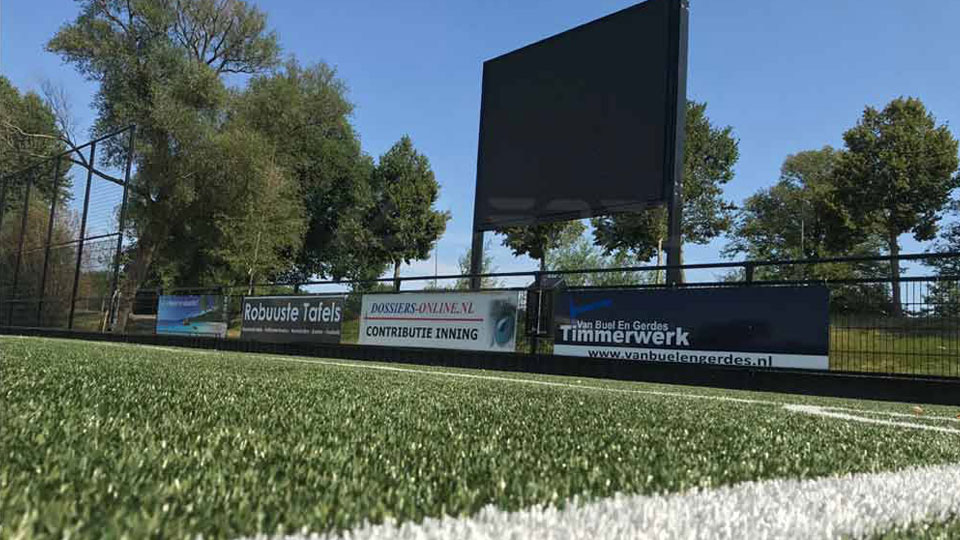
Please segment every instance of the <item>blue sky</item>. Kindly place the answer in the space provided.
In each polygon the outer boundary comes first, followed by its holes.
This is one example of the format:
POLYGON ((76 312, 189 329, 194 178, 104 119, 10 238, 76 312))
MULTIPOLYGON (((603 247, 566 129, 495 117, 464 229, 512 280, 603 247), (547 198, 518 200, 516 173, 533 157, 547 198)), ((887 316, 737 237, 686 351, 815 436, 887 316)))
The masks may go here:
MULTIPOLYGON (((948 122, 957 137, 960 120, 960 2, 949 0, 722 0, 691 0, 688 97, 708 103, 708 114, 716 124, 731 125, 740 141, 741 158, 726 194, 735 202, 775 181, 785 155, 826 145, 842 146, 841 132, 853 125, 866 104, 880 106, 901 94, 920 97, 941 122, 948 122)), ((406 132, 430 159, 442 188, 440 206, 454 215, 438 248, 440 273, 454 271, 457 259, 469 245, 474 186, 482 61, 635 3, 617 0, 362 1, 260 0, 257 4, 268 13, 270 26, 277 31, 285 54, 295 55, 303 64, 322 60, 336 67, 350 89, 350 99, 356 104, 355 123, 367 152, 378 157, 406 132)), ((0 0, 0 70, 22 89, 36 89, 44 78, 60 83, 69 90, 75 115, 84 127, 93 119, 88 107, 94 88, 42 47, 59 26, 75 17, 78 6, 70 0, 0 0)), ((690 263, 718 260, 722 239, 707 246, 687 246, 685 259, 690 263)), ((500 247, 494 251, 502 271, 534 268, 533 261, 514 258, 500 247)), ((405 274, 433 274, 433 260, 406 269, 405 274)), ((922 247, 906 237, 901 240, 906 251, 919 251, 922 247)))

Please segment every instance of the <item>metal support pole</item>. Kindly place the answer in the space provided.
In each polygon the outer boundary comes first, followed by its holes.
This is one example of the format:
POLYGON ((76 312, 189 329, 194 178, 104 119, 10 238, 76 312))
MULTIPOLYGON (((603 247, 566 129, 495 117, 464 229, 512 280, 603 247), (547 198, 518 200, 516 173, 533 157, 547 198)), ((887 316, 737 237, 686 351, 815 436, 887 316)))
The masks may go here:
POLYGON ((113 330, 118 312, 119 304, 119 298, 118 293, 120 269, 120 262, 122 254, 123 240, 128 199, 129 187, 132 164, 134 158, 135 146, 136 126, 130 126, 126 165, 124 175, 124 180, 122 200, 118 222, 118 236, 115 254, 111 291, 111 300, 108 317, 108 329, 113 330))
POLYGON ((36 326, 42 326, 42 315, 45 296, 45 288, 48 271, 51 244, 58 201, 58 197, 60 166, 60 158, 57 158, 54 169, 54 174, 52 182, 53 189, 51 199, 51 205, 48 224, 48 228, 45 241, 44 262, 41 277, 36 319, 36 326))
POLYGON ((755 265, 751 263, 747 263, 744 265, 745 275, 745 283, 751 284, 754 280, 755 265))
POLYGON ((80 230, 77 257, 71 299, 68 329, 73 329, 76 303, 79 284, 84 244, 84 239, 86 235, 86 226, 88 214, 90 194, 93 172, 93 168, 95 157, 96 143, 92 143, 90 147, 89 165, 85 191, 80 230))
POLYGON ((470 289, 475 291, 481 289, 482 279, 480 275, 483 271, 482 267, 483 255, 484 231, 474 231, 472 238, 470 269, 471 278, 470 279, 470 289))
MULTIPOLYGON (((26 229, 28 218, 32 181, 32 175, 27 181, 23 203, 23 208, 19 233, 18 250, 11 288, 12 294, 18 294, 19 276, 22 260, 24 240, 26 235, 26 229)), ((14 302, 9 302, 8 311, 7 324, 13 326, 13 316, 14 302)))
MULTIPOLYGON (((536 311, 535 330, 532 337, 530 345, 530 354, 535 355, 538 351, 541 332, 541 324, 543 317, 542 309, 543 307, 543 273, 538 271, 535 275, 535 289, 537 302, 536 311)), ((532 306, 527 306, 528 311, 532 306)))
POLYGON ((688 0, 672 0, 670 5, 671 33, 669 37, 668 78, 668 94, 671 98, 667 121, 667 149, 664 168, 668 211, 667 272, 667 284, 672 286, 681 284, 683 280, 682 267, 682 221, 684 156, 686 97, 687 48, 688 34, 688 0))

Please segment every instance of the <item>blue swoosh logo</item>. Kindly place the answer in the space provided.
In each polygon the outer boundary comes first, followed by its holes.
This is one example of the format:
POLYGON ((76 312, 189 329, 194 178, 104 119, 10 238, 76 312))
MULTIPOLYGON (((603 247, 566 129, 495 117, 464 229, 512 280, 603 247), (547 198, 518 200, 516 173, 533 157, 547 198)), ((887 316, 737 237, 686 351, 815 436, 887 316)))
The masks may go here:
POLYGON ((569 310, 571 319, 577 319, 579 315, 594 310, 613 306, 612 299, 607 299, 592 303, 579 306, 575 306, 572 299, 570 301, 570 306, 569 310))

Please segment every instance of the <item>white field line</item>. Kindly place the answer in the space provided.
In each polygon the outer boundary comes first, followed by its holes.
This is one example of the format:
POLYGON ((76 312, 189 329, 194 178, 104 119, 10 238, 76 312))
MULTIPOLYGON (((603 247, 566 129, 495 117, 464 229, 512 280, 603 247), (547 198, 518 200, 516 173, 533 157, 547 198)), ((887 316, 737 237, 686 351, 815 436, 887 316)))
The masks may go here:
POLYGON ((822 539, 846 537, 863 538, 896 528, 924 522, 945 521, 960 514, 960 465, 947 465, 881 473, 851 475, 810 480, 772 480, 665 495, 641 496, 620 495, 587 503, 570 502, 564 510, 551 506, 506 513, 490 505, 471 517, 426 518, 422 523, 403 523, 365 524, 339 535, 333 533, 282 537, 257 536, 258 540, 272 538, 330 540, 337 538, 356 540, 404 539, 421 540, 446 538, 469 539, 556 539, 625 538, 686 539, 690 538, 741 539, 803 538, 822 539))
MULTIPOLYGON (((782 407, 788 411, 797 412, 829 418, 854 421, 870 424, 934 431, 945 433, 949 433, 960 434, 960 429, 933 425, 892 420, 888 420, 854 415, 824 407, 800 404, 786 404, 782 407)), ((957 488, 960 489, 960 483, 957 488)))
MULTIPOLYGON (((253 353, 238 353, 247 356, 293 363, 310 364, 351 369, 372 370, 434 376, 482 380, 581 390, 688 399, 708 400, 757 405, 782 407, 788 410, 822 417, 903 428, 927 430, 960 434, 960 429, 945 428, 919 423, 888 421, 869 417, 843 413, 853 413, 899 417, 912 417, 930 420, 960 423, 960 419, 934 415, 926 415, 922 416, 886 411, 827 406, 818 406, 767 400, 677 392, 615 388, 557 382, 517 377, 508 377, 455 372, 438 369, 422 369, 380 365, 362 362, 352 362, 312 359, 253 353)), ((191 349, 150 345, 136 345, 137 347, 176 353, 185 353, 220 356, 228 353, 223 351, 191 349)), ((100 342, 97 344, 121 347, 126 347, 132 344, 108 342, 100 342)), ((0 336, 0 339, 38 339, 24 336, 0 336)))

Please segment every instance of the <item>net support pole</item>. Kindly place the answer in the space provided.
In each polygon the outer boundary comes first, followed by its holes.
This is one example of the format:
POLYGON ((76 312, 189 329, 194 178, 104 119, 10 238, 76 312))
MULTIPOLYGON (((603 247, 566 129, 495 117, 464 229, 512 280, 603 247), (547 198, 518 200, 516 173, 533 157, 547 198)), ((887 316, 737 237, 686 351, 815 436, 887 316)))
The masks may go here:
POLYGON ((668 211, 668 228, 666 254, 667 272, 667 284, 673 286, 683 283, 682 262, 682 221, 684 152, 685 130, 687 54, 688 28, 688 0, 671 0, 670 15, 673 23, 679 19, 679 24, 671 24, 668 55, 668 96, 676 98, 670 100, 667 121, 667 137, 668 147, 665 158, 665 189, 668 211))
MULTIPOLYGON (((18 288, 20 271, 22 262, 24 243, 28 221, 31 192, 31 188, 33 184, 33 178, 31 175, 27 181, 23 203, 21 222, 19 233, 18 248, 14 270, 11 290, 13 295, 19 295, 18 288)), ((10 301, 8 308, 8 316, 7 321, 8 325, 13 326, 13 313, 15 301, 10 301)))
POLYGON ((108 327, 112 332, 118 315, 119 301, 118 292, 119 288, 120 272, 126 214, 128 203, 131 170, 135 149, 136 126, 131 126, 128 135, 128 144, 124 175, 123 191, 118 226, 118 236, 114 259, 113 273, 111 283, 111 296, 108 320, 108 327))
POLYGON ((38 327, 42 326, 42 319, 46 282, 48 273, 50 254, 56 216, 56 209, 58 201, 60 166, 61 161, 60 158, 56 158, 52 183, 53 186, 48 224, 44 247, 44 260, 40 283, 38 304, 37 309, 36 324, 38 327))
POLYGON ((482 230, 473 232, 471 249, 470 270, 470 289, 475 291, 480 289, 482 280, 480 276, 483 270, 482 267, 483 254, 484 232, 482 230))
POLYGON ((81 271, 86 233, 86 229, 89 207, 91 186, 96 155, 96 141, 90 145, 90 150, 84 199, 77 249, 77 256, 71 298, 71 302, 68 323, 68 329, 72 330, 74 326, 74 320, 76 304, 79 288, 81 271))

